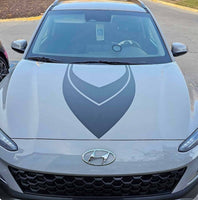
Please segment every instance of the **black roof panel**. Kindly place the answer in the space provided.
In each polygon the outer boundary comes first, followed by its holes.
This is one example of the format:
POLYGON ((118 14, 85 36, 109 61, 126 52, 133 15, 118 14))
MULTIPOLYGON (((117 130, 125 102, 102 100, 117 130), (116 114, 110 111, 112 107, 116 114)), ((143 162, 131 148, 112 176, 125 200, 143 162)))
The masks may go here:
POLYGON ((116 0, 112 1, 108 0, 107 1, 99 0, 84 0, 76 1, 74 0, 70 1, 66 1, 60 0, 55 3, 53 9, 51 10, 64 10, 83 9, 102 10, 121 10, 126 11, 143 12, 147 12, 144 6, 140 1, 136 0, 126 0, 120 1, 116 0))

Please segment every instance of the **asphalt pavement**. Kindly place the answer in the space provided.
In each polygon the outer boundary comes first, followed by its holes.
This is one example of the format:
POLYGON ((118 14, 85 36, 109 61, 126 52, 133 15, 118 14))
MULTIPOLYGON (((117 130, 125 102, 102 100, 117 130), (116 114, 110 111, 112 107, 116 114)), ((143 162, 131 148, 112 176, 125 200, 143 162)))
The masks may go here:
MULTIPOLYGON (((167 40, 169 45, 174 42, 181 42, 187 45, 189 49, 189 53, 176 59, 184 75, 187 82, 192 84, 198 88, 198 13, 195 13, 171 7, 157 3, 152 2, 149 0, 143 0, 146 4, 151 10, 154 14, 167 40)), ((23 56, 11 50, 10 45, 13 40, 20 39, 25 39, 29 41, 35 29, 38 24, 38 21, 29 21, 25 22, 6 22, 0 23, 0 39, 3 43, 8 53, 10 60, 18 60, 23 56)))

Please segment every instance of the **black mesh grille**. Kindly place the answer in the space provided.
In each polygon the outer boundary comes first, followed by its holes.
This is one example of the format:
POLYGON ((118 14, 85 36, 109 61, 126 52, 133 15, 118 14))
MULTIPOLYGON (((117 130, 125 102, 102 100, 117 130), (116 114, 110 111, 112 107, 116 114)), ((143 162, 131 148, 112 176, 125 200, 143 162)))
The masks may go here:
POLYGON ((34 172, 30 172, 19 169, 11 168, 10 166, 10 170, 16 181, 19 185, 24 193, 42 195, 71 197, 88 196, 125 196, 125 197, 129 196, 158 195, 170 193, 172 192, 184 174, 186 169, 184 168, 182 169, 164 173, 152 174, 149 175, 111 176, 98 177, 94 176, 75 176, 59 175, 38 173, 34 172))

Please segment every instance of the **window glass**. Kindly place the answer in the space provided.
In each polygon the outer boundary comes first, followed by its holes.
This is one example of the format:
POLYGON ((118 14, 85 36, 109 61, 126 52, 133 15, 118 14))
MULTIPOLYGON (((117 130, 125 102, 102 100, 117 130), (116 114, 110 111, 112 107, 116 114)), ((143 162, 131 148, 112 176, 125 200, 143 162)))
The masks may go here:
POLYGON ((38 56, 46 56, 50 58, 58 59, 62 62, 68 63, 96 61, 126 62, 134 64, 146 64, 171 62, 171 60, 160 34, 150 14, 134 12, 98 10, 73 10, 71 11, 50 11, 39 30, 28 53, 27 57, 38 56))

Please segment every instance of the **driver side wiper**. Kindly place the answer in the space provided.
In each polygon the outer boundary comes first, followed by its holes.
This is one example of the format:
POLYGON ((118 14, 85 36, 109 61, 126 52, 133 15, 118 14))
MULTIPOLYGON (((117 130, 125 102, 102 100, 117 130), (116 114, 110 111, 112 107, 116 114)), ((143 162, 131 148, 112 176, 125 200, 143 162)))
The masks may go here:
POLYGON ((29 57, 28 60, 38 61, 41 62, 54 63, 61 63, 61 61, 54 59, 46 57, 29 57))
POLYGON ((117 62, 113 61, 83 61, 79 62, 72 62, 72 64, 98 64, 96 63, 102 64, 117 65, 131 65, 134 63, 123 62, 119 62, 115 61, 117 62))

